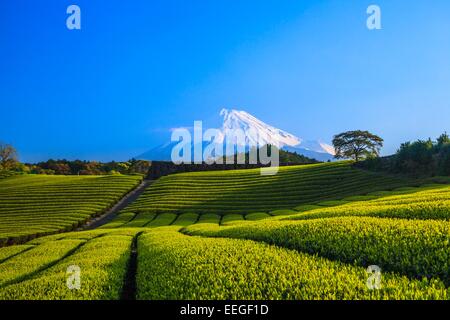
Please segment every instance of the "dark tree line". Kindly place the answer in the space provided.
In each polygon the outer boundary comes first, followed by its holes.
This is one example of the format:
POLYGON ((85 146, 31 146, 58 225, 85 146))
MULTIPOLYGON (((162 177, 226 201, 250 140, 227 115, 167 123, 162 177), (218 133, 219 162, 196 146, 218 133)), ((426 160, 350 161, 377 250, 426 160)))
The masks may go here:
POLYGON ((239 157, 243 158, 246 165, 255 161, 255 164, 261 164, 262 162, 260 158, 261 153, 271 158, 272 152, 278 152, 278 159, 279 163, 286 164, 308 164, 319 163, 319 161, 294 152, 292 152, 280 149, 275 146, 271 145, 264 145, 257 150, 254 146, 251 150, 244 153, 236 153, 230 156, 223 156, 222 163, 239 163, 239 157), (253 157, 249 154, 253 152, 253 157), (252 158, 256 155, 256 159, 252 158))
POLYGON ((90 161, 74 160, 72 161, 63 159, 61 160, 56 160, 50 159, 50 160, 33 164, 25 164, 29 169, 29 173, 40 174, 71 175, 93 175, 116 174, 134 174, 138 173, 142 174, 146 174, 150 166, 150 162, 148 161, 132 159, 125 162, 117 162, 113 161, 104 163, 95 161, 90 161))
POLYGON ((5 172, 13 172, 37 174, 64 175, 94 175, 117 174, 147 174, 152 162, 133 159, 123 162, 117 162, 113 161, 104 163, 96 161, 68 160, 64 159, 58 160, 51 159, 45 162, 33 163, 20 163, 18 160, 18 151, 11 145, 0 142, 0 170, 3 176, 5 172))
POLYGON ((374 170, 383 171, 387 171, 393 173, 399 173, 410 174, 418 176, 425 175, 450 175, 450 138, 447 133, 443 133, 434 141, 430 139, 403 143, 398 150, 395 155, 389 157, 369 159, 362 164, 363 167, 374 170))

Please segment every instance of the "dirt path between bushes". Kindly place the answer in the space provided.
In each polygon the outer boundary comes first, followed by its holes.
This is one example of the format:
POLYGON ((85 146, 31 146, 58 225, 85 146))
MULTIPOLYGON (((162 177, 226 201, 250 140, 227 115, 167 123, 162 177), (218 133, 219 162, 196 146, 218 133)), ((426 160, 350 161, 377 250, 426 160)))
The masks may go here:
POLYGON ((91 230, 99 227, 109 222, 115 218, 119 212, 125 208, 137 199, 154 180, 143 180, 137 187, 127 194, 115 204, 115 205, 102 215, 98 217, 93 219, 89 222, 83 226, 78 229, 78 231, 91 230))

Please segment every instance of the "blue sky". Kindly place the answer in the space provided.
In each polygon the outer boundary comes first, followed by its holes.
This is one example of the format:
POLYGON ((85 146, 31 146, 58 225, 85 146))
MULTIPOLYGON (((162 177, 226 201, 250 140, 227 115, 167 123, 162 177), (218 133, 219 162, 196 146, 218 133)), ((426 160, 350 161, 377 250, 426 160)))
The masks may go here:
POLYGON ((0 140, 14 144, 25 162, 51 158, 77 158, 103 160, 125 160, 170 139, 170 128, 192 125, 193 121, 216 119, 222 107, 244 110, 270 124, 307 139, 321 139, 329 143, 334 134, 351 129, 367 129, 385 138, 384 154, 393 153, 402 141, 438 136, 450 127, 450 2, 446 0, 384 1, 344 0, 336 1, 264 0, 226 1, 174 0, 104 1, 96 0, 49 1, 4 0, 0 4, 0 107, 1 113, 0 140), (366 8, 375 2, 382 10, 382 30, 370 31, 366 28, 366 8), (66 29, 66 9, 72 3, 81 7, 82 30, 66 29))

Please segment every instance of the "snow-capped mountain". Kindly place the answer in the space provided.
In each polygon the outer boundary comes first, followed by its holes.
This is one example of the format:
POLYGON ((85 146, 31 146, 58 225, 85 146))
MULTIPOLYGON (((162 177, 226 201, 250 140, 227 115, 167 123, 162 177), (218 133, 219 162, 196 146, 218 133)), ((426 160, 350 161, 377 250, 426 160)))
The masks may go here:
POLYGON ((220 143, 224 142, 226 136, 232 136, 238 130, 242 130, 245 134, 245 145, 248 146, 267 145, 265 144, 275 145, 280 147, 287 146, 295 146, 300 144, 302 140, 299 138, 287 132, 269 125, 256 118, 250 114, 244 111, 222 109, 220 115, 223 117, 222 136, 218 141, 220 143))
POLYGON ((316 152, 329 154, 334 156, 335 152, 334 148, 331 146, 327 144, 317 140, 305 140, 307 141, 303 141, 298 145, 293 147, 298 147, 311 151, 316 152))
MULTIPOLYGON (((332 160, 334 155, 334 151, 333 147, 320 141, 308 140, 304 140, 290 133, 267 124, 248 113, 244 111, 223 109, 220 112, 220 116, 223 117, 222 123, 222 127, 218 130, 219 134, 215 138, 214 143, 224 144, 230 141, 234 144, 244 145, 247 149, 253 146, 262 146, 268 144, 276 146, 282 149, 304 155, 322 161, 332 160), (236 131, 244 132, 243 140, 236 140, 236 131)), ((167 161, 171 161, 171 152, 173 148, 179 142, 168 142, 153 149, 137 157, 138 159, 167 161)), ((210 142, 204 142, 197 146, 191 145, 191 154, 193 154, 194 147, 198 147, 205 148, 210 142)))

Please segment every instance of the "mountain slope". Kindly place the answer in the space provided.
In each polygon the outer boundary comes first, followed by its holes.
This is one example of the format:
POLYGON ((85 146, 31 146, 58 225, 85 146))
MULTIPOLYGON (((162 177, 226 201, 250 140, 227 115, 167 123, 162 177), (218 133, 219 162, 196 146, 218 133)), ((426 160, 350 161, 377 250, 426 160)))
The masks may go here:
POLYGON ((233 136, 237 130, 242 130, 245 134, 245 146, 262 146, 267 144, 282 147, 286 145, 293 146, 297 145, 301 143, 301 139, 287 132, 269 125, 263 122, 246 112, 242 111, 222 109, 220 114, 223 118, 222 134, 221 139, 217 139, 219 143, 223 143, 227 136, 233 136))
MULTIPOLYGON (((272 126, 258 119, 245 111, 222 109, 220 115, 223 119, 222 126, 219 130, 219 134, 214 138, 214 143, 223 145, 230 144, 244 146, 246 150, 254 146, 274 145, 281 149, 292 152, 322 161, 332 160, 334 155, 334 151, 333 147, 322 142, 310 140, 304 140, 290 133, 272 126)), ((138 159, 150 160, 171 161, 171 151, 179 142, 168 142, 152 149, 138 156, 138 159)), ((200 148, 204 149, 211 142, 204 142, 195 146, 191 143, 191 154, 194 155, 194 147, 200 148)), ((227 153, 224 151, 218 151, 222 153, 227 153)))
POLYGON ((156 181, 132 204, 123 211, 128 212, 168 213, 225 214, 231 213, 244 214, 255 212, 268 212, 279 209, 291 209, 301 205, 342 198, 347 196, 364 194, 375 191, 404 186, 406 181, 398 178, 386 176, 353 168, 351 162, 333 162, 308 165, 281 167, 276 176, 262 176, 259 169, 194 172, 175 174, 162 177, 156 181))

